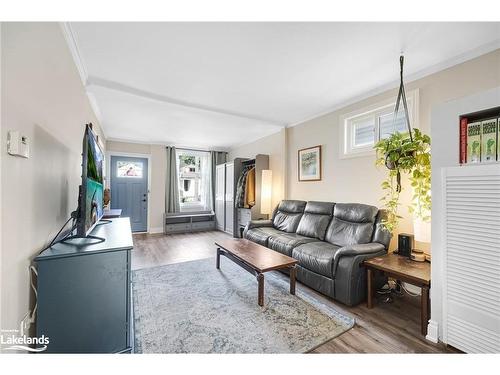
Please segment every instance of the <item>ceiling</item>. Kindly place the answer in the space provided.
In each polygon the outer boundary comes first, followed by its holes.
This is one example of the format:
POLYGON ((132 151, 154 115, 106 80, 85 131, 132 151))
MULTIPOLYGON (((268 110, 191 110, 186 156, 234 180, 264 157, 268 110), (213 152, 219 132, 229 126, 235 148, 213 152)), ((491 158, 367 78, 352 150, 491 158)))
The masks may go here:
POLYGON ((398 56, 402 50, 405 54, 405 75, 410 79, 448 67, 500 47, 500 23, 76 23, 66 24, 72 50, 107 137, 111 139, 218 149, 227 149, 279 131, 282 127, 292 125, 340 107, 364 96, 396 85, 399 73, 398 56))

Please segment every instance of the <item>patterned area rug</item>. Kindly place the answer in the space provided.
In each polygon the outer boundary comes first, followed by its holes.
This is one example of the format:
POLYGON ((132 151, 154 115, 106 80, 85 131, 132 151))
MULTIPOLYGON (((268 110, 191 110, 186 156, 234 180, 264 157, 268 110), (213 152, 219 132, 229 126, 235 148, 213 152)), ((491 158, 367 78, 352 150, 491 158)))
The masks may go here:
POLYGON ((133 272, 133 284, 135 353, 301 353, 309 351, 352 328, 354 320, 321 303, 312 296, 297 289, 297 296, 290 295, 288 279, 279 274, 265 273, 265 306, 260 308, 257 303, 257 282, 255 277, 226 258, 221 257, 221 270, 215 269, 215 259, 206 259, 138 270, 133 272))

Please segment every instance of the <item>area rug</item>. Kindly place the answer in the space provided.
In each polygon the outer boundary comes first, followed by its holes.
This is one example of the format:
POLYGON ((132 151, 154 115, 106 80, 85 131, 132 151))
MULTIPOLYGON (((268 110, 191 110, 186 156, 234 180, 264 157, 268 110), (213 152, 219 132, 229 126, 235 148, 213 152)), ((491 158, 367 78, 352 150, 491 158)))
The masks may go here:
POLYGON ((317 300, 311 295, 298 289, 295 296, 289 294, 289 278, 271 272, 265 274, 265 305, 261 308, 257 303, 257 282, 255 277, 226 258, 221 258, 221 270, 215 268, 215 259, 206 259, 132 271, 134 317, 135 353, 301 353, 309 351, 352 328, 354 319, 344 315, 317 300))

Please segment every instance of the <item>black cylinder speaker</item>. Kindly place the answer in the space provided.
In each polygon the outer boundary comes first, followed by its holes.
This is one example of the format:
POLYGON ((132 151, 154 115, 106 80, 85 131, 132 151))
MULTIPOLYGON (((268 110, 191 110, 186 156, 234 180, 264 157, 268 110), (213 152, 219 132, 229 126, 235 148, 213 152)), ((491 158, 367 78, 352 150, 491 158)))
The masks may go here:
POLYGON ((410 234, 400 233, 398 236, 398 251, 397 253, 402 256, 410 257, 411 255, 412 249, 414 246, 414 235, 410 234))

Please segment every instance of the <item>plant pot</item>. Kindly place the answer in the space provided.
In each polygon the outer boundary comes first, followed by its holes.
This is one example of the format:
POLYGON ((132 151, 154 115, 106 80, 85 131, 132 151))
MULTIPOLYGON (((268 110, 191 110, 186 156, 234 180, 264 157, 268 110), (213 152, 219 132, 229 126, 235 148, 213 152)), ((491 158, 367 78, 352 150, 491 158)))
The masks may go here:
POLYGON ((389 170, 393 170, 397 169, 397 162, 392 161, 388 153, 387 155, 386 153, 385 158, 385 165, 389 170))
POLYGON ((416 153, 415 151, 407 152, 402 152, 399 148, 398 150, 394 150, 385 154, 385 166, 390 170, 394 170, 398 169, 399 165, 399 159, 403 157, 413 156, 414 157, 416 153), (395 161, 391 156, 393 154, 394 154, 398 156, 395 161))

